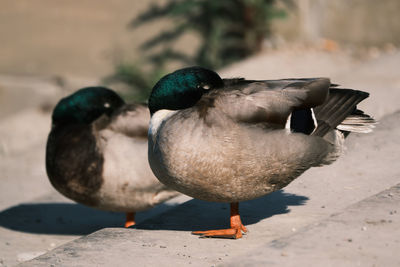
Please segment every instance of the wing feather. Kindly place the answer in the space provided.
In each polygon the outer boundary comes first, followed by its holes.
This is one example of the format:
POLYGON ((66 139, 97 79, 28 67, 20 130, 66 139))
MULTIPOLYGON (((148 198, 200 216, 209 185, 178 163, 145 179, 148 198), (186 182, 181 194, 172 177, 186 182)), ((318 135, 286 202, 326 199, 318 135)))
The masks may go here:
POLYGON ((221 111, 233 120, 242 123, 263 123, 275 125, 280 128, 284 128, 288 117, 294 109, 298 109, 315 107, 324 103, 328 95, 330 84, 329 78, 316 78, 314 79, 290 79, 278 80, 252 81, 237 79, 224 80, 225 84, 224 89, 219 89, 213 90, 203 96, 201 100, 196 105, 199 111, 201 117, 206 117, 210 110, 214 108, 221 111))
POLYGON ((148 129, 150 118, 150 113, 146 105, 140 104, 127 104, 112 114, 111 121, 107 127, 115 132, 118 132, 130 137, 140 137, 147 138, 148 129))

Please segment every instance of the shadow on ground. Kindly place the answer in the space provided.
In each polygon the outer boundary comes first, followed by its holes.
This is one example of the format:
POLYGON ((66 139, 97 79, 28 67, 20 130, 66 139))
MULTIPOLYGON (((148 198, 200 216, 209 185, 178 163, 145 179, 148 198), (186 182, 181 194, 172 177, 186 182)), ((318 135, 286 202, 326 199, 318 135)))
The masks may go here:
MULTIPOLYGON (((229 227, 229 204, 209 202, 193 199, 169 211, 169 212, 150 219, 136 225, 135 228, 139 229, 156 230, 173 230, 182 231, 205 230, 229 227)), ((270 217, 274 215, 287 213, 290 211, 289 206, 293 206, 304 205, 308 198, 304 196, 286 193, 280 190, 258 199, 240 203, 240 212, 243 223, 246 225, 254 224, 262 220, 270 217)))
MULTIPOLYGON (((116 213, 97 210, 79 204, 69 203, 34 203, 19 205, 0 212, 0 226, 16 231, 31 233, 42 234, 77 235, 86 235, 107 227, 122 227, 126 216, 122 213, 116 213)), ((137 220, 138 224, 134 227, 138 229, 157 230, 171 230, 186 231, 225 227, 228 227, 229 205, 225 203, 221 203, 207 202, 193 199, 182 204, 176 207, 172 207, 166 204, 162 204, 148 211, 137 213, 137 220), (168 208, 169 212, 165 212, 168 208)), ((258 199, 240 203, 240 211, 244 225, 254 224, 261 220, 277 214, 282 214, 290 211, 288 206, 292 206, 303 205, 308 199, 308 197, 285 193, 281 190, 258 199)))
MULTIPOLYGON (((31 203, 29 204, 21 204, 0 212, 0 226, 6 228, 16 231, 39 234, 77 235, 86 235, 107 227, 122 227, 125 221, 125 214, 103 211, 90 208, 79 204, 69 203, 31 203)), ((138 213, 136 218, 138 222, 150 217, 152 213, 159 213, 166 209, 171 208, 171 206, 162 204, 151 210, 138 213)))

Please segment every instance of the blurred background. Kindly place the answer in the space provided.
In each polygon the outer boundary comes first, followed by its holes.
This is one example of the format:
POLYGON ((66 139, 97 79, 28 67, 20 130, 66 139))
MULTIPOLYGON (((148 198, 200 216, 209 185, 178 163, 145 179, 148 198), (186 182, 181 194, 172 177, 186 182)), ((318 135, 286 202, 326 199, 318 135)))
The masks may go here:
MULTIPOLYGON (((71 90, 84 85, 106 83, 120 89, 133 88, 134 98, 146 100, 148 92, 160 76, 182 66, 200 65, 218 70, 251 56, 271 53, 276 50, 292 50, 302 44, 302 49, 319 48, 333 53, 346 52, 353 58, 362 59, 395 50, 400 43, 400 21, 398 17, 400 3, 395 0, 385 0, 378 4, 372 0, 234 0, 230 1, 190 0, 171 1, 159 0, 132 1, 128 0, 104 1, 86 0, 81 2, 41 0, 34 1, 24 0, 2 0, 0 14, 0 74, 8 76, 29 76, 52 78, 57 85, 71 90)), ((6 95, 2 92, 1 99, 2 109, 15 109, 6 95)), ((264 72, 263 78, 270 78, 270 73, 264 72)))
MULTIPOLYGON (((23 203, 56 201, 69 202, 51 188, 44 170, 44 151, 47 135, 50 129, 51 110, 60 98, 84 86, 105 85, 117 90, 128 100, 145 101, 152 87, 161 76, 180 67, 198 65, 217 70, 224 77, 244 77, 250 79, 262 79, 328 76, 335 82, 347 87, 365 90, 372 94, 364 105, 365 111, 379 119, 399 111, 400 77, 400 22, 399 18, 400 0, 235 0, 145 0, 141 1, 125 0, 104 1, 94 0, 71 1, 67 0, 0 0, 0 210, 7 211, 23 203)), ((37 235, 11 231, 6 227, 0 227, 0 265, 29 259, 82 234, 68 235, 37 235)), ((23 214, 17 210, 14 215, 2 212, 0 217, 12 224, 14 220, 22 225, 32 223, 31 218, 22 221, 23 214)))

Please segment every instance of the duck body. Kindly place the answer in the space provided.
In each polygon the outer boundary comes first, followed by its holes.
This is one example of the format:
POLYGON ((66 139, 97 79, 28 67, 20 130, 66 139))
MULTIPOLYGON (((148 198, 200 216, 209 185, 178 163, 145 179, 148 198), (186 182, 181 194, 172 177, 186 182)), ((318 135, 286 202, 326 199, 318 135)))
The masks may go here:
POLYGON ((147 136, 148 124, 150 116, 146 106, 138 104, 126 105, 120 97, 109 89, 98 87, 91 87, 82 89, 60 101, 53 112, 53 124, 48 139, 46 151, 46 168, 49 179, 53 186, 61 193, 67 197, 79 203, 103 210, 121 212, 134 212, 148 209, 179 194, 159 182, 153 174, 147 161, 147 136))
POLYGON ((373 126, 374 120, 357 109, 356 105, 369 95, 365 92, 348 89, 337 89, 327 78, 295 79, 252 81, 241 79, 221 79, 215 72, 199 67, 192 67, 177 71, 162 78, 155 86, 149 100, 149 106, 152 116, 149 129, 149 163, 155 175, 161 182, 178 191, 198 199, 210 201, 231 203, 231 229, 194 232, 201 235, 241 238, 241 231, 246 231, 240 220, 237 202, 257 198, 283 188, 309 168, 329 164, 335 161, 342 152, 344 138, 350 131, 361 132, 370 132, 373 126))
POLYGON ((333 147, 321 138, 316 136, 310 138, 301 133, 288 134, 286 129, 279 129, 269 130, 260 125, 249 127, 245 124, 237 124, 231 120, 224 114, 208 114, 214 122, 209 124, 201 118, 196 110, 186 110, 181 113, 173 113, 159 128, 156 135, 149 139, 149 147, 155 147, 149 154, 149 160, 154 172, 161 182, 179 191, 198 199, 219 202, 237 202, 257 198, 284 187, 310 167, 321 165, 329 155, 335 151, 333 147))

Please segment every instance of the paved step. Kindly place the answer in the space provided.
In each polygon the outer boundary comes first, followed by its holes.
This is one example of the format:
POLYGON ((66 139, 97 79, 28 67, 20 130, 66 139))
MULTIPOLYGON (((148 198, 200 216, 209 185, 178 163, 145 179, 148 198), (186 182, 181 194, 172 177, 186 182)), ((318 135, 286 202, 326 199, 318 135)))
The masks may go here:
MULTIPOLYGON (((0 212, 0 262, 0 266, 12 266, 18 263, 32 259, 45 253, 61 245, 104 228, 105 227, 122 227, 126 216, 122 213, 107 212, 94 209, 78 204, 62 196, 55 191, 25 203, 13 206, 0 212)), ((142 222, 151 217, 159 215, 188 200, 188 196, 180 196, 180 197, 170 200, 150 210, 138 213, 136 219, 138 223, 142 222)))
MULTIPOLYGON (((400 171, 398 167, 388 168, 392 162, 397 162, 400 144, 397 140, 400 133, 400 112, 382 119, 376 131, 367 135, 351 135, 348 139, 348 150, 335 164, 321 168, 315 168, 308 171, 282 191, 278 191, 259 199, 241 203, 241 215, 250 232, 241 240, 201 239, 190 234, 190 231, 226 227, 229 212, 226 204, 211 203, 195 200, 189 201, 159 216, 154 217, 138 225, 136 229, 108 228, 71 242, 31 261, 22 266, 56 265, 71 266, 121 265, 126 264, 149 265, 164 264, 167 260, 170 265, 189 265, 198 266, 222 264, 229 264, 237 258, 244 259, 254 251, 260 251, 266 244, 298 232, 303 232, 302 228, 318 223, 356 203, 399 183, 400 171)), ((370 213, 380 217, 380 206, 376 209, 371 205, 370 213)), ((329 235, 337 235, 328 228, 329 235)), ((357 235, 348 235, 348 238, 357 238, 357 235)))
POLYGON ((272 241, 241 257, 237 257, 223 265, 230 266, 346 266, 400 266, 400 258, 396 252, 400 252, 400 184, 391 188, 347 208, 342 212, 333 215, 327 219, 303 228, 295 234, 272 241))
POLYGON ((128 264, 133 264, 137 266, 152 266, 167 262, 172 266, 212 266, 223 263, 224 266, 268 266, 272 265, 289 266, 399 266, 400 260, 394 252, 400 250, 400 184, 391 188, 351 206, 339 213, 335 214, 324 220, 307 226, 285 237, 262 244, 246 238, 238 240, 196 239, 188 240, 186 230, 188 226, 181 224, 180 229, 184 232, 164 231, 154 231, 150 235, 148 231, 117 228, 107 228, 58 248, 47 254, 25 263, 19 266, 112 266, 120 266, 128 264))

